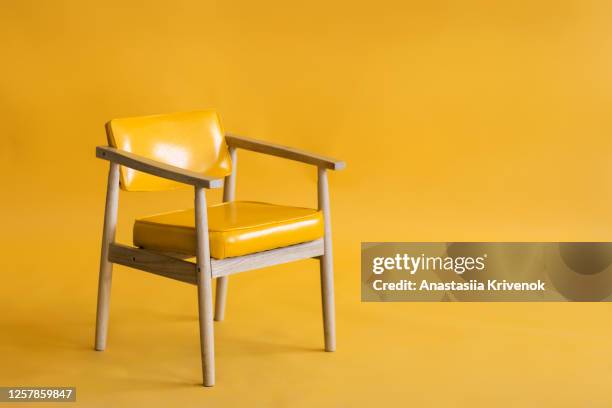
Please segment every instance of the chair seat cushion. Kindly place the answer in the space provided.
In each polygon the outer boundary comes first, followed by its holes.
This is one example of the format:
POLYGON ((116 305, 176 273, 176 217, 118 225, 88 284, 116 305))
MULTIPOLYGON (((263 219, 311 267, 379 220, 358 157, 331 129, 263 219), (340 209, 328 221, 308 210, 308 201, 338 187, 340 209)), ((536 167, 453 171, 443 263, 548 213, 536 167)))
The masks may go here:
MULTIPOLYGON (((320 238, 324 235, 323 212, 312 209, 277 205, 259 202, 243 201, 234 201, 208 207, 208 223, 211 257, 218 259, 239 256, 305 242, 320 238)), ((194 209, 187 209, 136 219, 133 231, 134 246, 165 252, 175 252, 192 255, 196 255, 196 238, 194 209)))

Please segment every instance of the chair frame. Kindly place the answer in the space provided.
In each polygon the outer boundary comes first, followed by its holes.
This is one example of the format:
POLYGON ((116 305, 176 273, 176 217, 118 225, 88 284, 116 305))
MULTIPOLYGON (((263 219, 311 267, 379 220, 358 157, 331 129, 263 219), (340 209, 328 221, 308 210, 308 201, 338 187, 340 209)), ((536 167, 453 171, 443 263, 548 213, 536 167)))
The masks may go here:
POLYGON ((197 285, 202 369, 204 386, 214 386, 215 378, 212 279, 217 278, 214 320, 221 321, 224 317, 229 275, 307 258, 317 258, 320 263, 321 287, 325 350, 331 352, 336 350, 335 315, 330 206, 327 170, 342 170, 346 164, 342 161, 275 144, 226 133, 226 140, 233 164, 231 174, 222 179, 210 178, 188 170, 158 162, 129 152, 106 146, 97 146, 96 157, 110 161, 106 200, 99 277, 95 343, 95 349, 101 351, 106 349, 113 264, 119 264, 176 280, 197 285), (205 189, 224 187, 223 202, 234 201, 237 172, 237 149, 248 150, 317 166, 318 172, 318 208, 323 212, 324 224, 324 238, 286 247, 225 259, 213 259, 210 255, 205 189), (150 174, 193 186, 195 194, 195 222, 197 242, 196 263, 188 261, 194 255, 159 252, 115 243, 119 195, 119 171, 121 165, 150 174))

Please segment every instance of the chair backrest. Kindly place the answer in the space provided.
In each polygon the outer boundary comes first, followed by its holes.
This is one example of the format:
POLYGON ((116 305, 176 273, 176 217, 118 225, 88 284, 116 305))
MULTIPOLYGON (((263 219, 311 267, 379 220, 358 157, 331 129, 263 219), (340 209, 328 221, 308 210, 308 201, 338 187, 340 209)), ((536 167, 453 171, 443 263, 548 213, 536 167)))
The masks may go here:
MULTIPOLYGON (((222 129, 216 112, 209 110, 117 119, 113 119, 106 124, 106 131, 109 145, 154 160, 213 177, 223 177, 230 174, 232 165, 222 129)), ((120 184, 122 189, 128 191, 158 191, 178 188, 181 184, 121 166, 120 175, 120 184)))

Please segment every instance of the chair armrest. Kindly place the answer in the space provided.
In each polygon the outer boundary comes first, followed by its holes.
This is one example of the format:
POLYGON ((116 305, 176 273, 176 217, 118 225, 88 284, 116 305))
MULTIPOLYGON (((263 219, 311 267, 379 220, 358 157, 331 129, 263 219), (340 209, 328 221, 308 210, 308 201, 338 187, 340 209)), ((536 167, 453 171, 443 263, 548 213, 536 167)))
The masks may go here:
POLYGON ((96 149, 96 157, 106 160, 140 171, 156 176, 195 186, 207 188, 218 188, 222 187, 224 182, 223 178, 218 179, 207 177, 195 172, 170 165, 146 158, 126 151, 106 146, 98 146, 96 149))
POLYGON ((230 134, 226 134, 226 142, 230 147, 239 148, 252 151, 275 156, 314 165, 333 170, 342 170, 345 166, 345 162, 343 161, 323 156, 276 144, 240 136, 230 134))

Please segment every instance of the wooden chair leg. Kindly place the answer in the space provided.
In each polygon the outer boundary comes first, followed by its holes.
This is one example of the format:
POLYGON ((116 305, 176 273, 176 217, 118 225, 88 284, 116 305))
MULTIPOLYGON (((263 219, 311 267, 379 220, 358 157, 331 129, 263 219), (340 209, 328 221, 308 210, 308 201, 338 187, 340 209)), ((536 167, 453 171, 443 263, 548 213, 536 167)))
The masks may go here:
POLYGON ((321 288, 323 316, 325 344, 325 350, 329 352, 335 351, 336 347, 335 318, 334 284, 333 277, 333 263, 332 248, 331 225, 329 202, 328 182, 326 169, 320 167, 318 170, 318 204, 319 210, 322 210, 324 219, 324 253, 320 260, 321 288))
MULTIPOLYGON (((234 201, 235 197, 237 170, 237 152, 235 147, 229 147, 229 151, 232 164, 232 173, 224 179, 223 202, 227 202, 234 201)), ((227 295, 228 283, 229 277, 217 277, 216 288, 215 310, 214 321, 222 321, 224 318, 227 295)))
POLYGON ((222 321, 224 318, 225 308, 227 295, 228 281, 228 277, 226 276, 224 277, 220 277, 216 279, 216 289, 215 308, 214 321, 222 321))
POLYGON ((204 189, 200 187, 195 187, 195 209, 197 245, 197 278, 200 338, 203 379, 204 386, 213 386, 215 382, 214 339, 212 292, 212 279, 207 218, 207 210, 205 193, 204 189))
POLYGON ((109 171, 106 198, 104 224, 99 275, 96 322, 95 349, 102 352, 106 347, 107 334, 108 330, 110 296, 112 277, 112 264, 108 259, 109 245, 114 242, 116 230, 119 189, 119 165, 111 162, 109 171))

